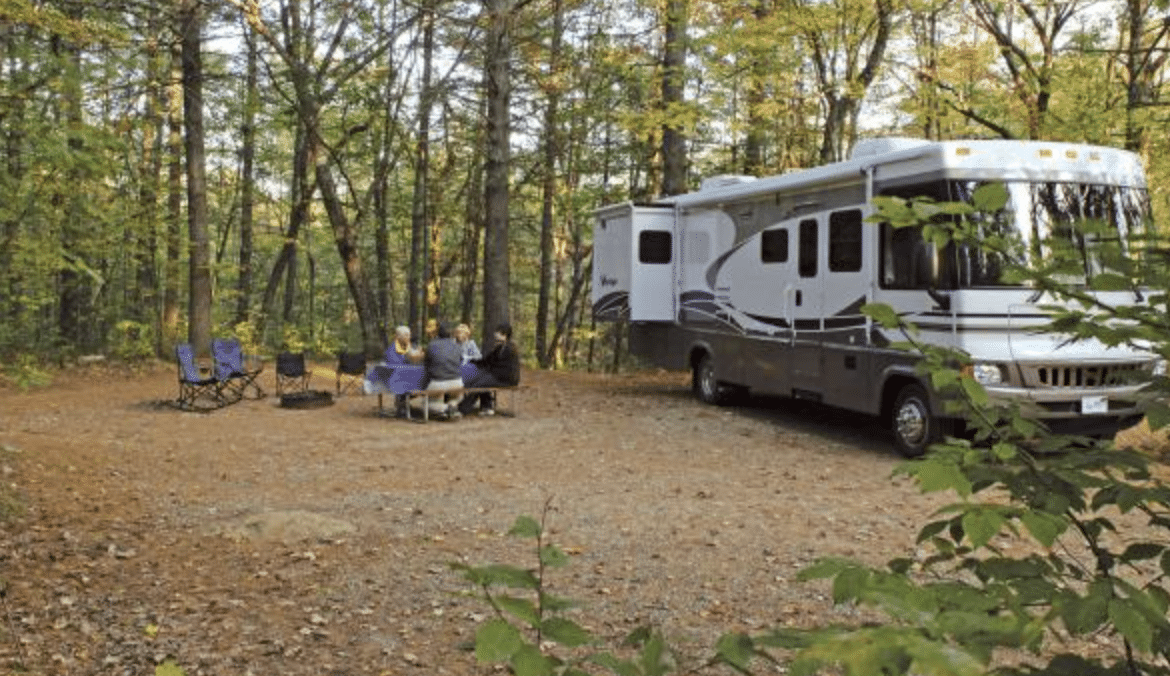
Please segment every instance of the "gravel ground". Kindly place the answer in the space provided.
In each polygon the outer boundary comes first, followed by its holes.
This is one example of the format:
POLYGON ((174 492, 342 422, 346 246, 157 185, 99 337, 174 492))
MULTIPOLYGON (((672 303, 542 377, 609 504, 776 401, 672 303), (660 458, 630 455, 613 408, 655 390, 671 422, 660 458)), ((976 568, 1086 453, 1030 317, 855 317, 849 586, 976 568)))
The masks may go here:
MULTIPOLYGON (((516 415, 423 424, 379 417, 374 397, 342 397, 328 409, 286 410, 272 396, 205 415, 181 413, 160 403, 175 395, 174 372, 162 367, 131 375, 96 368, 30 394, 0 390, 0 465, 8 492, 0 538, 0 578, 5 590, 0 627, 0 670, 41 674, 147 674, 170 659, 192 674, 494 674, 498 669, 477 663, 467 647, 488 610, 448 566, 449 562, 533 564, 532 543, 503 535, 518 515, 546 516, 549 537, 572 555, 570 565, 551 574, 551 591, 581 602, 571 617, 611 642, 647 622, 664 631, 685 664, 699 666, 722 631, 856 619, 851 610, 832 607, 823 585, 796 582, 796 571, 821 555, 849 556, 874 564, 913 553, 913 536, 944 498, 920 495, 911 482, 889 476, 899 461, 875 420, 791 402, 758 399, 738 408, 713 408, 692 400, 686 374, 651 372, 620 376, 526 371, 516 415)), ((317 364, 314 387, 332 387, 332 371, 317 364)))

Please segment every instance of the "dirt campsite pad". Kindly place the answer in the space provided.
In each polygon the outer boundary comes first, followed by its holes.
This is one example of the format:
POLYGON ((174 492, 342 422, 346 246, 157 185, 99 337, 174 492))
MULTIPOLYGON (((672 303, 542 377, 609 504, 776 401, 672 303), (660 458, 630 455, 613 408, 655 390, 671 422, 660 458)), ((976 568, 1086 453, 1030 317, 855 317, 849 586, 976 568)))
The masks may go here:
MULTIPOLYGON (((376 397, 347 396, 322 409, 290 410, 279 407, 268 372, 260 380, 271 396, 207 414, 181 413, 161 403, 177 394, 173 370, 162 366, 130 375, 107 366, 84 369, 32 393, 0 389, 0 470, 5 487, 0 532, 0 668, 4 673, 136 675, 172 662, 188 674, 261 675, 495 674, 467 649, 478 625, 491 614, 447 564, 451 562, 532 564, 531 543, 504 535, 518 515, 538 516, 548 501, 550 538, 572 555, 570 565, 551 574, 552 592, 581 602, 571 617, 612 643, 640 624, 654 624, 696 665, 723 631, 849 620, 852 610, 832 607, 824 586, 795 581, 797 571, 820 555, 850 556, 875 564, 914 553, 913 536, 943 497, 923 497, 908 480, 889 478, 899 460, 875 420, 799 404, 763 401, 736 408, 711 408, 692 399, 686 374, 656 372, 625 375, 525 372, 518 417, 471 418, 425 425, 377 416, 376 397)), ((332 387, 332 371, 316 364, 312 387, 332 387)))

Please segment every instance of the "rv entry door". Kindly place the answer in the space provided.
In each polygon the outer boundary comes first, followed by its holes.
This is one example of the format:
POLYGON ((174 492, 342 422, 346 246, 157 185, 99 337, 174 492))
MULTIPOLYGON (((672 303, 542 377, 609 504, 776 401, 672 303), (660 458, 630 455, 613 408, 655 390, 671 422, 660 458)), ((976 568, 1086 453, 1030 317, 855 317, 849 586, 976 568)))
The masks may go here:
POLYGON ((634 208, 631 215, 631 223, 633 252, 630 279, 630 321, 675 321, 675 273, 677 244, 675 234, 673 209, 653 208, 634 208))
POLYGON ((789 361, 793 397, 820 399, 822 391, 821 376, 822 367, 823 291, 824 278, 822 273, 820 224, 818 218, 810 217, 800 221, 797 231, 797 260, 798 274, 787 291, 787 308, 792 329, 792 348, 789 361))

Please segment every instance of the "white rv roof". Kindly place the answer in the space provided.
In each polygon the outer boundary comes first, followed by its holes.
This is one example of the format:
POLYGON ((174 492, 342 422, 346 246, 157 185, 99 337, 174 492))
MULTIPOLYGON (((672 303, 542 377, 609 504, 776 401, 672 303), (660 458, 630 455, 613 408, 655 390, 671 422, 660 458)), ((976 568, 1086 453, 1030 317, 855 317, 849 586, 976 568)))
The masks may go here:
POLYGON ((1022 180, 1097 183, 1145 188, 1144 174, 1139 157, 1127 151, 1091 145, 1037 141, 995 140, 933 142, 916 139, 891 138, 868 140, 859 144, 852 158, 846 161, 743 183, 715 184, 695 192, 662 198, 654 203, 689 208, 740 200, 755 196, 824 185, 859 182, 871 168, 879 179, 943 172, 952 176, 983 180, 1022 180))

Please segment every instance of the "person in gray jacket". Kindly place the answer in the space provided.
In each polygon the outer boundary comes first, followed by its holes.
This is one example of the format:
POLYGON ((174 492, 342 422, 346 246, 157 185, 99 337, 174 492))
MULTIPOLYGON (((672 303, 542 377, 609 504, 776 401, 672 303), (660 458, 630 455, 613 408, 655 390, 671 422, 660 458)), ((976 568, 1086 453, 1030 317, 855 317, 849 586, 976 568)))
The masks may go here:
MULTIPOLYGON (((451 329, 447 323, 439 323, 436 336, 427 346, 423 360, 424 376, 420 387, 433 392, 457 389, 464 387, 461 373, 462 357, 462 349, 451 336, 451 329)), ((429 414, 433 416, 447 414, 452 420, 461 417, 457 406, 462 399, 462 395, 451 395, 439 396, 431 395, 429 414)))

